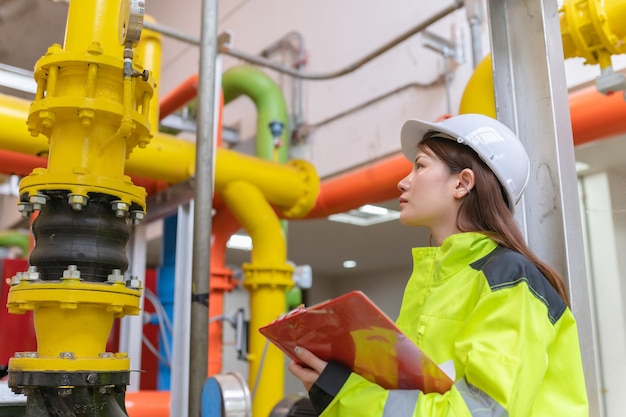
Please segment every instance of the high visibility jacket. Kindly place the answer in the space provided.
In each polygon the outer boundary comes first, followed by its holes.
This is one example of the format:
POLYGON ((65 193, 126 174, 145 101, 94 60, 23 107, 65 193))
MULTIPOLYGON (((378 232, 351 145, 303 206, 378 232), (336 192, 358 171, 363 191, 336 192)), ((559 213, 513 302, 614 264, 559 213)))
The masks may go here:
POLYGON ((453 361, 456 374, 453 387, 444 394, 433 393, 425 394, 418 390, 386 390, 335 363, 330 363, 310 390, 311 401, 322 417, 368 416, 377 417, 427 416, 466 417, 588 417, 588 406, 576 323, 570 310, 534 264, 521 254, 501 247, 485 235, 477 233, 460 233, 448 237, 440 247, 413 248, 414 270, 406 287, 397 323, 398 327, 437 363, 453 361))

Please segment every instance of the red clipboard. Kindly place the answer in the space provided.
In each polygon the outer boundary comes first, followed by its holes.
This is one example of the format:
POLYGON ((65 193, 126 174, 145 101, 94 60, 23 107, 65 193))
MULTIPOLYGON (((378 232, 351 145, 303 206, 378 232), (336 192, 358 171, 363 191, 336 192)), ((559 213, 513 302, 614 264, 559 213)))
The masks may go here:
POLYGON ((296 346, 304 347, 325 361, 333 360, 348 367, 361 376, 387 389, 419 389, 426 393, 434 392, 443 393, 449 390, 454 382, 421 349, 399 330, 393 321, 387 316, 361 291, 353 291, 339 297, 306 308, 300 307, 288 313, 284 316, 259 329, 260 333, 282 350, 287 356, 296 361, 294 350, 296 346))

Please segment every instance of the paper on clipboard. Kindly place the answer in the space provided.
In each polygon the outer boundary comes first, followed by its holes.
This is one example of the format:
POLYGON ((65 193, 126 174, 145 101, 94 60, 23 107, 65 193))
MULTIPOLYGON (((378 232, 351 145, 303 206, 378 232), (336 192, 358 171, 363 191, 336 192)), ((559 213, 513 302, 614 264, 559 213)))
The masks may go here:
POLYGON ((297 346, 304 347, 325 361, 332 360, 341 363, 363 377, 387 389, 419 389, 426 393, 435 392, 443 393, 449 390, 454 382, 425 353, 397 328, 394 322, 360 291, 353 291, 339 297, 307 308, 300 307, 258 330, 292 359, 297 361, 293 350, 297 346))

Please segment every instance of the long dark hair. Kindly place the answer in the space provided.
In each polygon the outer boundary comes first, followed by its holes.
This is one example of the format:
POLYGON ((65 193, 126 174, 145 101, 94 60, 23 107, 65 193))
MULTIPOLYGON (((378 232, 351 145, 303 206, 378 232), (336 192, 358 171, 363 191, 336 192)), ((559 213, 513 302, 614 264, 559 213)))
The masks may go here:
POLYGON ((488 167, 470 147, 452 140, 427 135, 419 145, 420 149, 431 154, 449 166, 450 173, 457 173, 467 168, 473 171, 475 178, 475 187, 464 197, 457 214, 457 228, 463 232, 479 232, 488 236, 500 245, 520 253, 527 257, 533 262, 569 306, 569 298, 563 280, 557 271, 538 258, 528 247, 520 230, 507 204, 507 196, 496 177, 488 167))

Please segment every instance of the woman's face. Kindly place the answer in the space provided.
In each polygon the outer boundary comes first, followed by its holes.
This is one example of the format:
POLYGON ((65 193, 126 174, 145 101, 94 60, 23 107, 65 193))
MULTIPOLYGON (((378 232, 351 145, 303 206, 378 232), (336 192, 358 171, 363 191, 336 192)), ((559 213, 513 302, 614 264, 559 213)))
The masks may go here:
POLYGON ((399 199, 400 205, 400 221, 403 225, 412 226, 424 226, 430 228, 433 235, 440 234, 435 232, 440 231, 446 234, 456 228, 456 216, 459 204, 458 198, 454 198, 459 192, 459 186, 458 174, 451 174, 447 165, 430 153, 419 149, 411 172, 397 184, 401 194, 399 199))

